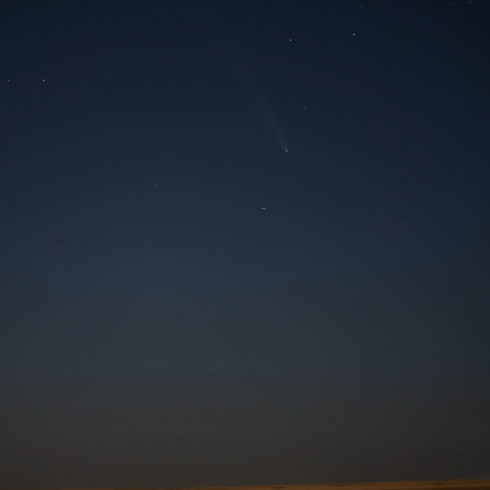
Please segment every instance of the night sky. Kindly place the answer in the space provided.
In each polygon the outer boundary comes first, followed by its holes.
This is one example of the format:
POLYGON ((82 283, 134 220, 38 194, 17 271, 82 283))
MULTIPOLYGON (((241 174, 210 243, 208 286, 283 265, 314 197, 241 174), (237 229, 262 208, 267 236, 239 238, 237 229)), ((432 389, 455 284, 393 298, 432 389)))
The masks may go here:
POLYGON ((0 19, 0 487, 79 486, 187 486, 490 477, 490 415, 490 1, 352 1, 36 1, 2 1, 0 19))

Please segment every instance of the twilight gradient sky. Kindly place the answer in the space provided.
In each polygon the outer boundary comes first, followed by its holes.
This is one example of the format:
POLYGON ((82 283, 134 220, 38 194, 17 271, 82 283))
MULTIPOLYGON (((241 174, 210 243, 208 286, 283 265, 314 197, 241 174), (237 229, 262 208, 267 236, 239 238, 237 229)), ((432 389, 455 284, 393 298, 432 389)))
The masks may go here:
POLYGON ((486 477, 490 476, 490 169, 490 1, 352 1, 37 1, 5 0, 0 7, 0 429, 0 488, 52 486, 181 486, 486 477))

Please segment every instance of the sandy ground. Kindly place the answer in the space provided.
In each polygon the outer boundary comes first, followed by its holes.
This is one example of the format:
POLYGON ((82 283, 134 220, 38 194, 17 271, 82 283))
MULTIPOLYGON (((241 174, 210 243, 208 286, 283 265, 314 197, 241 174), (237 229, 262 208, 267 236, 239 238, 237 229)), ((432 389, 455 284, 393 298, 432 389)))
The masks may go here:
MULTIPOLYGON (((280 485, 258 486, 228 487, 211 487, 204 490, 411 490, 490 490, 490 480, 446 480, 444 481, 413 481, 391 482, 375 482, 353 483, 322 484, 308 485, 280 485)), ((185 490, 203 490, 195 488, 192 489, 188 488, 185 490)))
MULTIPOLYGON (((297 485, 280 485, 246 486, 200 487, 170 488, 134 489, 130 490, 490 490, 490 480, 445 480, 437 481, 430 480, 426 481, 379 482, 348 483, 297 485)), ((76 489, 79 490, 125 490, 120 487, 116 489, 87 489, 76 489)))

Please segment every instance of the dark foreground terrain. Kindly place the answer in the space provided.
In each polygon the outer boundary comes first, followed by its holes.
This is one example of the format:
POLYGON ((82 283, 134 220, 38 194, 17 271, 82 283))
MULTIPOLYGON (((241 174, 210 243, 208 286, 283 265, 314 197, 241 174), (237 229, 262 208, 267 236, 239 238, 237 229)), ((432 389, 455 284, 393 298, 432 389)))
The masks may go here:
MULTIPOLYGON (((186 487, 185 490, 341 490, 381 490, 433 490, 437 489, 442 490, 490 490, 490 480, 442 480, 440 481, 428 480, 426 481, 377 482, 351 483, 323 484, 313 484, 275 485, 249 486, 198 487, 186 487)), ((184 490, 176 488, 162 488, 160 489, 136 489, 132 488, 131 490, 184 490)), ((114 489, 108 489, 80 488, 79 490, 123 490, 122 488, 114 489)), ((67 489, 57 489, 60 490, 69 490, 67 489)))

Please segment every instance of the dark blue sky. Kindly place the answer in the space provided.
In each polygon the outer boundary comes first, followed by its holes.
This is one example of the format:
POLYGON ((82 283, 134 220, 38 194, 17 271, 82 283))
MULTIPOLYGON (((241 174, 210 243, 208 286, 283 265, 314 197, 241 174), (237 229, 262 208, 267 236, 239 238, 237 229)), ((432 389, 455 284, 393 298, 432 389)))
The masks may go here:
POLYGON ((489 168, 490 4, 484 1, 202 1, 3 2, 0 8, 0 292, 0 487, 79 486, 181 486, 489 477, 490 414, 490 217, 489 168))

